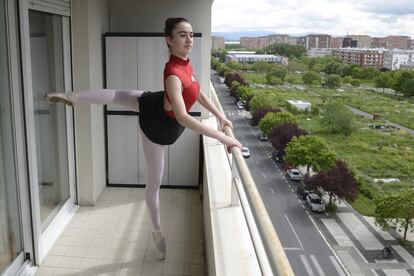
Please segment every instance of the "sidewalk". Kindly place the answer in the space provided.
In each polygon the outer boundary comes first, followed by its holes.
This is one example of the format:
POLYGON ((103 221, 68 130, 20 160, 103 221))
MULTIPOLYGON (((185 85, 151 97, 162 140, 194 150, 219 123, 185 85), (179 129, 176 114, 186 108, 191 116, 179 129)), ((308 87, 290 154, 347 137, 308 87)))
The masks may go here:
MULTIPOLYGON (((375 218, 363 216, 358 213, 347 203, 342 202, 338 204, 337 213, 326 216, 314 216, 321 230, 351 275, 376 275, 380 276, 407 275, 414 275, 414 250, 405 248, 400 245, 396 238, 398 234, 396 231, 385 232, 379 226, 375 225, 375 218), (391 245, 394 251, 394 258, 387 260, 380 260, 378 257, 381 249, 387 245, 391 245)), ((414 245, 414 234, 411 232, 409 236, 407 233, 407 239, 414 245)))

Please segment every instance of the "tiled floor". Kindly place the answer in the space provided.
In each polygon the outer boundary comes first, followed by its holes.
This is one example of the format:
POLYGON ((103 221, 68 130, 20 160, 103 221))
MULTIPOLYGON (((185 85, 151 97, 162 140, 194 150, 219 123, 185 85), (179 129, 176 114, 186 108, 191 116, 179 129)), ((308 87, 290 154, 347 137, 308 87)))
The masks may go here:
POLYGON ((161 223, 166 234, 167 246, 167 259, 162 262, 156 260, 156 250, 151 234, 151 226, 144 198, 144 189, 120 188, 106 188, 95 207, 81 207, 49 253, 38 270, 35 276, 52 275, 136 275, 140 276, 169 275, 205 275, 202 206, 198 191, 194 190, 172 189, 161 189, 160 199, 161 211, 161 223))

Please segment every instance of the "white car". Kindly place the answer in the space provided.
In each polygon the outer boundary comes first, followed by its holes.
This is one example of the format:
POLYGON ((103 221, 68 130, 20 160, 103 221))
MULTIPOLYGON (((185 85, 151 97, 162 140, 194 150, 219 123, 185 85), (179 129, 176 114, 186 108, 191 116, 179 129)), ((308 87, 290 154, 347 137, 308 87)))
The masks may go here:
POLYGON ((317 194, 313 193, 309 193, 306 197, 306 202, 311 211, 316 212, 324 212, 325 210, 325 204, 322 198, 317 194))
POLYGON ((248 148, 249 147, 243 147, 241 151, 243 157, 246 158, 250 157, 250 152, 248 148))
POLYGON ((289 169, 286 171, 290 179, 296 181, 300 181, 302 180, 302 176, 299 170, 292 168, 294 169, 289 169))
POLYGON ((243 102, 238 101, 240 102, 237 102, 237 105, 238 109, 244 109, 244 107, 242 103, 243 102))

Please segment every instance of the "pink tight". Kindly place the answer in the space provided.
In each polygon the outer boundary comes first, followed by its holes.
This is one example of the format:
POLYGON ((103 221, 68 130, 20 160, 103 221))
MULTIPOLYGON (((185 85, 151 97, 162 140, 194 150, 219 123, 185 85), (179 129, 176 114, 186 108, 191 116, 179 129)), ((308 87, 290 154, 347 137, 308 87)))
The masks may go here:
MULTIPOLYGON (((160 218, 159 195, 164 165, 164 155, 166 146, 153 143, 141 132, 144 153, 147 165, 146 203, 150 215, 154 230, 160 230, 161 228, 160 218)), ((138 111, 138 104, 137 99, 141 96, 144 91, 136 90, 119 90, 101 89, 99 90, 92 90, 75 92, 78 96, 78 101, 80 102, 98 104, 105 104, 114 103, 132 110, 138 111)))

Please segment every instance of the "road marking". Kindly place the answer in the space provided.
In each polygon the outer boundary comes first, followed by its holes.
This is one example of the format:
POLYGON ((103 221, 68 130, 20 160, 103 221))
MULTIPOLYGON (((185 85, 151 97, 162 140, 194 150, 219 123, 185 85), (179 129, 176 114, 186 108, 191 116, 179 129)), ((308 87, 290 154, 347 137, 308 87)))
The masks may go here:
POLYGON ((294 191, 291 187, 291 192, 294 193, 294 191))
POLYGON ((292 229, 294 234, 300 245, 303 250, 304 248, 297 234, 290 221, 287 215, 286 214, 284 215, 288 223, 292 229))
POLYGON ((282 248, 286 251, 303 251, 303 249, 301 248, 287 247, 282 248))
POLYGON ((275 193, 273 189, 272 188, 270 189, 273 195, 275 195, 275 193))
POLYGON ((325 275, 322 269, 315 256, 314 255, 310 255, 310 259, 311 259, 315 267, 319 274, 319 275, 324 276, 325 276, 325 275))
POLYGON ((329 257, 335 268, 339 274, 341 276, 345 276, 345 274, 339 265, 335 257, 331 255, 330 257, 329 255, 329 257))
POLYGON ((316 274, 314 274, 312 269, 310 265, 305 256, 306 255, 300 255, 300 257, 302 261, 309 276, 313 276, 316 274))
POLYGON ((266 175, 263 171, 262 174, 265 179, 266 177, 266 175))

